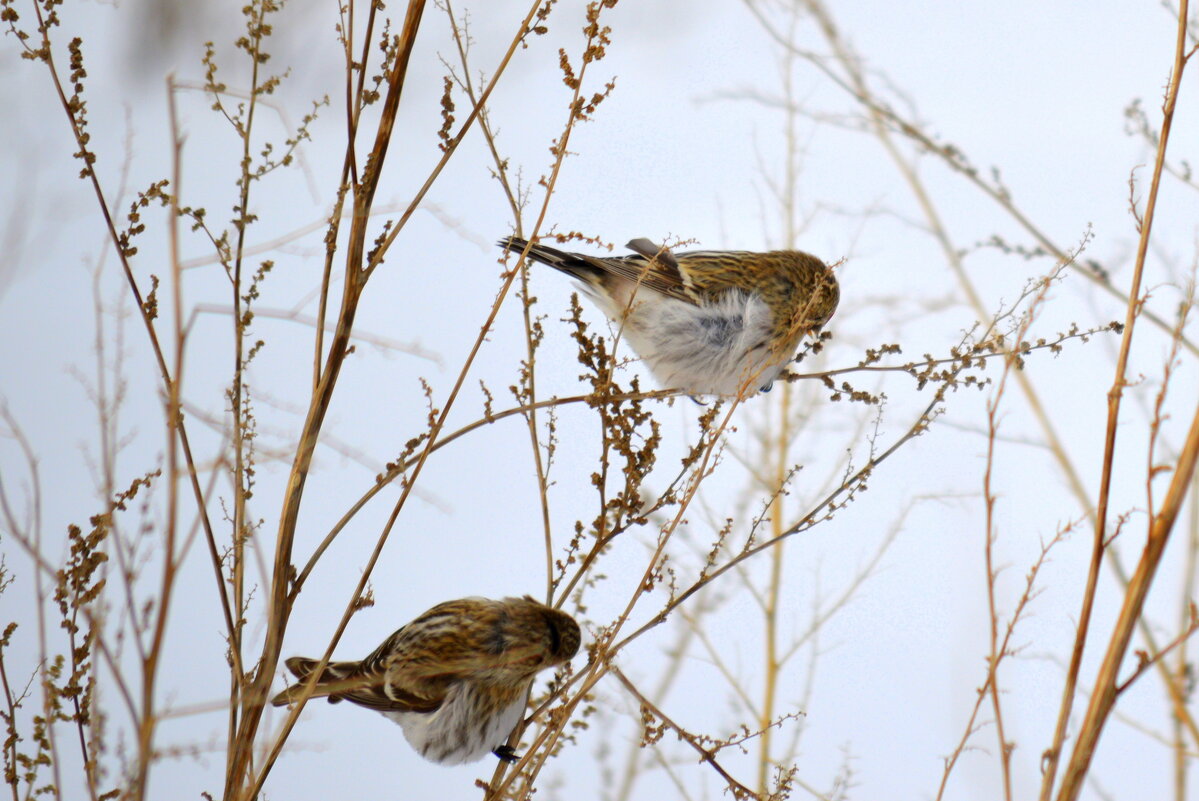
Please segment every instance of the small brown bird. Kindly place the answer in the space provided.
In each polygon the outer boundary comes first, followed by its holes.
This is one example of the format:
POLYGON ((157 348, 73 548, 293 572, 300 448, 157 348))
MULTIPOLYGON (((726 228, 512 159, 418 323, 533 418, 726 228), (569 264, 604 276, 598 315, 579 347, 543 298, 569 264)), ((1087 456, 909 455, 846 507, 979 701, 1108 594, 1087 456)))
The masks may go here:
MULTIPOLYGON (((509 762, 517 757, 504 743, 524 713, 528 688, 537 672, 570 661, 580 646, 580 628, 571 616, 527 597, 496 600, 475 597, 440 603, 397 631, 362 661, 329 662, 314 687, 310 697, 328 697, 330 704, 345 700, 380 712, 401 726, 408 741, 421 755, 435 762, 453 764, 476 761, 490 752, 509 762)), ((294 657, 285 662, 299 682, 274 697, 271 703, 280 707, 298 699, 318 660, 294 657)))
POLYGON ((567 252, 512 236, 497 244, 518 255, 528 249, 528 257, 578 278, 583 289, 609 318, 620 325, 623 335, 662 385, 694 395, 747 396, 769 389, 787 361, 793 358, 804 334, 817 333, 833 314, 839 302, 839 286, 831 269, 815 256, 790 250, 761 253, 740 251, 694 251, 675 254, 645 238, 634 239, 626 246, 637 255, 618 257, 599 257, 567 252))

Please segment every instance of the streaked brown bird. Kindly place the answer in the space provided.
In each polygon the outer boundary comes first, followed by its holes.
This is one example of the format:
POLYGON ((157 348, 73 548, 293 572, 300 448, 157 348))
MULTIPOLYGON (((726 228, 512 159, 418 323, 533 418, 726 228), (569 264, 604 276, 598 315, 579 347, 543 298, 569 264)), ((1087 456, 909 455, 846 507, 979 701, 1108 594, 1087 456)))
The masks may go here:
POLYGON ((817 333, 833 314, 839 302, 839 286, 831 269, 815 256, 799 251, 693 251, 676 254, 641 237, 628 243, 635 256, 600 257, 564 251, 511 236, 497 244, 518 255, 528 249, 528 257, 577 278, 583 290, 619 328, 662 386, 694 395, 747 396, 769 390, 786 363, 794 357, 803 335, 817 333))
MULTIPOLYGON (((580 628, 571 616, 527 597, 496 600, 474 597, 440 603, 398 630, 363 660, 328 663, 315 685, 310 697, 327 697, 331 704, 344 700, 378 711, 401 726, 407 740, 421 755, 434 762, 453 764, 476 761, 491 753, 509 762, 516 756, 504 743, 521 718, 531 684, 537 672, 570 661, 580 646, 580 628)), ((285 663, 299 682, 272 698, 272 705, 283 706, 298 699, 318 661, 294 656, 285 663)))

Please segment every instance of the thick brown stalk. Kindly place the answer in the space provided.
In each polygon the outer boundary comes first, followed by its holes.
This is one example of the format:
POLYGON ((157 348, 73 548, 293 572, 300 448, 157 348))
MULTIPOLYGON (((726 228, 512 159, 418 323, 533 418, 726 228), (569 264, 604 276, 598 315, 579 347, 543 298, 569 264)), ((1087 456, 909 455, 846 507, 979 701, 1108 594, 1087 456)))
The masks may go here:
MULTIPOLYGON (((1152 521, 1146 548, 1126 590, 1125 602, 1111 638, 1058 797, 1059 801, 1073 801, 1081 790, 1099 736, 1116 699, 1116 675, 1127 649, 1167 539, 1194 468, 1194 457, 1199 444, 1199 417, 1197 413, 1181 455, 1163 508, 1152 521)), ((1188 0, 1182 0, 1179 7, 1175 55, 1171 78, 1163 107, 1163 119, 1153 174, 1142 221, 1132 282, 1129 290, 1125 324, 1113 385, 1108 394, 1108 415, 1095 525, 1092 562, 1080 617, 1080 630, 1085 630, 1093 603, 1099 562, 1106 547, 1106 525, 1113 472, 1117 427, 1133 332, 1140 309, 1139 297, 1166 152, 1181 78, 1186 62, 1188 0)), ((1051 792, 1074 690, 1068 683, 1042 786, 1042 800, 1051 792)), ((1068 677, 1076 678, 1085 640, 1081 633, 1073 653, 1068 677)))
POLYGON ((1133 575, 1110 642, 1099 672, 1074 750, 1064 775, 1057 801, 1075 801, 1084 783, 1099 737, 1119 695, 1119 671, 1163 553, 1194 474, 1199 453, 1199 408, 1197 408, 1173 477, 1161 510, 1153 520, 1141 558, 1133 575))
POLYGON ((408 65, 425 4, 423 0, 410 0, 376 138, 370 157, 371 168, 365 171, 355 192, 353 220, 347 254, 342 301, 335 331, 320 379, 310 403, 285 491, 278 529, 269 600, 267 629, 261 658, 253 680, 243 697, 242 714, 225 787, 225 798, 229 801, 239 798, 246 780, 254 743, 269 687, 277 667, 284 634, 291 609, 289 597, 292 547, 304 488, 318 437, 330 404, 340 370, 348 350, 357 305, 366 280, 363 270, 370 205, 374 197, 396 115, 408 65))

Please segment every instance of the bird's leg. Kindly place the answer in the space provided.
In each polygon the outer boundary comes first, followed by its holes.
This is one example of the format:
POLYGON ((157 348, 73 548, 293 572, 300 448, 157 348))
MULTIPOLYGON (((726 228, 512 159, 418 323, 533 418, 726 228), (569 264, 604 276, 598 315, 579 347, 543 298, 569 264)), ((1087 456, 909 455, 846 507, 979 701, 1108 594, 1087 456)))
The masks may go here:
POLYGON ((516 762, 519 758, 514 749, 510 746, 505 744, 497 747, 491 752, 502 761, 510 764, 516 762))

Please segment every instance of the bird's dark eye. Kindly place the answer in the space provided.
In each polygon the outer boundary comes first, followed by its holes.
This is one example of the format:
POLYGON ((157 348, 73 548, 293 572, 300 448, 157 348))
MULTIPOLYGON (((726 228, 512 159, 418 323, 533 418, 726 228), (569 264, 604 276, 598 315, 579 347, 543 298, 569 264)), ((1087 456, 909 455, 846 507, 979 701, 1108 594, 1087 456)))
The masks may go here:
POLYGON ((551 638, 551 653, 556 655, 560 652, 561 646, 561 635, 553 621, 547 618, 547 622, 551 638))

